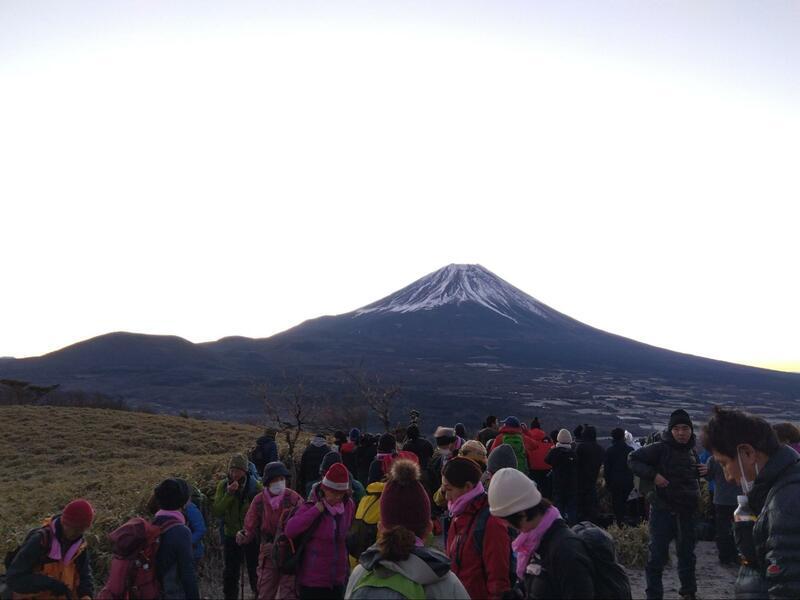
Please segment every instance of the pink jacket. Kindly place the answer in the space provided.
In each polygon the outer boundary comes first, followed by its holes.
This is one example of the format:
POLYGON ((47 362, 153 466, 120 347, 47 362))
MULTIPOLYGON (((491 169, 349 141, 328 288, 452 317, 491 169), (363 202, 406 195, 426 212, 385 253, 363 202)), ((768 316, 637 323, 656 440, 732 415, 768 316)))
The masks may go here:
POLYGON ((315 506, 316 502, 305 502, 287 522, 285 532, 288 537, 295 538, 316 524, 312 537, 306 544, 301 565, 297 574, 297 582, 299 586, 327 588, 346 584, 349 574, 348 554, 345 543, 346 536, 354 517, 355 507, 352 499, 347 495, 344 500, 345 509, 343 514, 333 517, 327 510, 321 513, 315 506))
POLYGON ((265 489, 256 496, 251 503, 244 520, 245 543, 249 543, 260 538, 261 543, 273 543, 281 515, 286 511, 290 511, 303 502, 302 498, 293 490, 287 488, 277 510, 273 510, 266 496, 269 492, 265 489))

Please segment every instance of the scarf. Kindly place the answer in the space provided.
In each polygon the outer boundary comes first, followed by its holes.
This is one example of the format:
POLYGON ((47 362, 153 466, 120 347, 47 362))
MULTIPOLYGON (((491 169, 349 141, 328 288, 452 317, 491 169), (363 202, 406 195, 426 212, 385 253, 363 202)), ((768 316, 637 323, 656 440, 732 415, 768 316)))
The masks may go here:
POLYGON ((180 523, 185 525, 186 521, 185 517, 181 511, 160 510, 155 514, 155 518, 165 516, 175 520, 178 520, 180 523))
POLYGON ((279 494, 274 496, 270 494, 269 489, 265 488, 263 492, 266 500, 268 501, 272 509, 273 510, 277 510, 286 492, 286 488, 279 494))
POLYGON ((474 488, 454 501, 448 502, 448 510, 450 511, 451 517, 456 517, 462 513, 470 502, 477 497, 485 493, 485 490, 483 484, 479 482, 474 488))
POLYGON ((530 555, 537 551, 545 534, 557 519, 561 519, 561 514, 555 506, 551 506, 544 514, 539 524, 533 529, 524 533, 520 533, 516 539, 512 542, 512 548, 517 554, 517 565, 516 569, 518 578, 523 581, 530 555))
POLYGON ((55 526, 58 519, 54 519, 49 523, 49 528, 51 532, 51 543, 47 558, 60 562, 65 565, 70 563, 78 553, 83 542, 83 536, 71 543, 66 552, 62 554, 62 543, 58 535, 58 528, 55 526))
POLYGON ((415 547, 425 547, 424 541, 420 539, 421 538, 415 536, 415 547))
POLYGON ((331 505, 325 500, 323 500, 323 503, 329 513, 333 516, 342 515, 344 512, 344 501, 337 503, 339 504, 331 505))

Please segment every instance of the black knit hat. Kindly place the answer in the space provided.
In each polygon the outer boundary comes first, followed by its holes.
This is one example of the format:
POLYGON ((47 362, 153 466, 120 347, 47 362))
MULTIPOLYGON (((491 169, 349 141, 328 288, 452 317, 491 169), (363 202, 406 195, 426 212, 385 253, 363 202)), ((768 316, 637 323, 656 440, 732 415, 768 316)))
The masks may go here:
POLYGON ((471 459, 459 456, 448 461, 443 469, 442 474, 445 479, 451 484, 456 487, 461 488, 465 487, 466 483, 470 482, 476 485, 480 480, 482 476, 481 470, 477 463, 471 459))
POLYGON ((693 424, 689 415, 685 410, 681 409, 676 409, 670 416, 668 428, 670 430, 677 425, 687 425, 691 428, 693 428, 693 424))
POLYGON ((170 478, 163 481, 156 487, 154 492, 156 501, 160 510, 180 510, 186 505, 191 495, 191 491, 186 481, 175 478, 170 478))
POLYGON ((391 433, 385 433, 380 436, 377 449, 378 453, 391 453, 396 451, 396 439, 391 433))
POLYGON ((336 451, 330 451, 325 454, 321 463, 319 471, 320 475, 324 475, 330 467, 334 464, 338 463, 342 463, 342 458, 340 453, 336 451))
POLYGON ((263 473, 263 480, 264 484, 269 484, 274 479, 281 476, 289 480, 290 475, 284 464, 278 461, 268 463, 264 468, 263 473))

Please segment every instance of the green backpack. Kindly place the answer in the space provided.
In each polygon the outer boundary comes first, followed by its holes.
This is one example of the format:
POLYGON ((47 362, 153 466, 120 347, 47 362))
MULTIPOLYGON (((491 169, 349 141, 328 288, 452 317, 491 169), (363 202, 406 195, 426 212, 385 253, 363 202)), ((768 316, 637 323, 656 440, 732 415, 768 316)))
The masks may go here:
POLYGON ((373 570, 366 573, 355 586, 350 597, 354 600, 364 600, 378 598, 385 600, 426 600, 425 588, 418 583, 407 578, 399 573, 394 573, 387 577, 381 577, 373 570))
POLYGON ((527 455, 525 449, 522 434, 512 433, 503 434, 502 443, 507 444, 512 447, 517 459, 517 469, 527 475, 529 472, 527 455))

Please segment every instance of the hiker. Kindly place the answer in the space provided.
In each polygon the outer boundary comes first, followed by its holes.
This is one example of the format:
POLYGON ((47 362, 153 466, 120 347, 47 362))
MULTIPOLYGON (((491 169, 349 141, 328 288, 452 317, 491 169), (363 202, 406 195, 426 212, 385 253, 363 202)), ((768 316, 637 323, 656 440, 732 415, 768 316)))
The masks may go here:
POLYGON ((196 567, 206 552, 203 540, 207 531, 207 525, 204 516, 200 509, 193 501, 190 496, 189 500, 186 504, 183 510, 187 527, 191 530, 192 556, 196 567))
POLYGON ((94 598, 94 592, 90 557, 84 535, 94 522, 95 512, 90 503, 83 499, 77 499, 68 503, 60 514, 46 519, 40 527, 29 532, 23 543, 16 551, 6 569, 6 582, 14 597, 37 599, 60 597, 87 599, 94 598))
POLYGON ((430 461, 426 475, 427 479, 427 487, 430 496, 432 512, 434 519, 440 520, 434 531, 443 535, 446 541, 447 531, 449 527, 449 517, 446 510, 447 502, 441 489, 442 485, 442 470, 447 461, 454 457, 460 449, 460 444, 453 428, 439 426, 434 434, 437 447, 430 461))
POLYGON ((726 566, 740 565, 733 535, 733 515, 737 505, 737 498, 741 491, 738 485, 727 480, 723 469, 711 454, 706 463, 707 472, 705 477, 709 482, 709 489, 713 496, 715 535, 715 539, 720 564, 726 566))
POLYGON ((324 434, 316 433, 310 441, 303 453, 301 457, 300 467, 296 484, 296 489, 301 495, 306 493, 309 484, 319 479, 319 472, 320 466, 324 457, 331 449, 326 442, 324 434))
POLYGON ((489 452, 494 445, 507 444, 513 448, 517 456, 518 465, 518 469, 527 475, 530 473, 529 460, 529 454, 532 454, 534 449, 529 438, 525 436, 519 420, 516 417, 510 416, 503 421, 503 425, 489 447, 489 452))
POLYGON ((313 497, 302 504, 288 520, 284 531, 289 538, 295 540, 304 533, 309 532, 302 560, 296 575, 300 599, 333 598, 343 598, 349 570, 346 537, 352 522, 355 510, 353 501, 350 496, 350 479, 346 467, 341 463, 335 463, 328 470, 319 485, 314 488, 313 497))
POLYGON ((455 433, 462 441, 462 445, 468 438, 468 437, 464 423, 457 423, 454 428, 455 433))
POLYGON ((603 464, 605 482, 612 498, 612 505, 615 519, 618 527, 624 527, 628 499, 633 489, 633 474, 628 465, 628 456, 633 450, 625 441, 625 431, 620 428, 614 428, 611 432, 612 444, 606 449, 603 464))
POLYGON ((406 430, 407 439, 403 446, 403 450, 413 452, 418 458, 421 471, 424 472, 427 468, 434 451, 432 444, 426 439, 421 437, 418 425, 409 425, 406 430))
POLYGON ((550 474, 552 468, 545 460, 548 453, 553 448, 554 444, 541 427, 541 425, 538 418, 533 418, 530 428, 526 433, 531 448, 528 454, 528 459, 530 466, 530 476, 537 483, 537 487, 544 496, 548 498, 552 497, 552 482, 550 474))
POLYGON ((648 599, 659 599, 663 597, 662 572, 667 561, 670 542, 675 538, 678 561, 677 569, 680 581, 679 594, 684 598, 694 598, 697 590, 695 570, 695 552, 700 470, 698 460, 694 450, 695 440, 691 418, 685 410, 677 409, 670 416, 668 429, 662 433, 661 440, 643 447, 629 454, 629 465, 632 471, 643 480, 653 482, 655 487, 651 502, 649 521, 649 532, 650 538, 646 568, 646 594, 648 599))
POLYGON ((278 448, 275 439, 276 431, 271 428, 267 428, 262 436, 257 439, 255 445, 250 453, 249 459, 254 464, 256 472, 259 476, 262 473, 267 463, 278 461, 278 448))
POLYGON ((493 415, 489 415, 484 422, 483 428, 477 433, 477 438, 484 446, 488 448, 489 442, 497 436, 498 432, 498 421, 497 417, 493 415))
POLYGON ((478 466, 472 459, 456 457, 446 463, 442 474, 443 488, 451 517, 451 521, 446 544, 447 553, 451 560, 451 569, 462 583, 471 598, 488 598, 498 600, 511 589, 510 572, 511 542, 506 525, 497 518, 490 515, 487 496, 480 480, 482 474, 478 466))
POLYGON ((347 546, 350 558, 350 568, 355 568, 362 553, 375 543, 378 533, 377 529, 380 518, 380 498, 392 465, 397 460, 409 460, 419 465, 418 457, 412 452, 404 450, 383 459, 380 463, 380 468, 371 469, 369 484, 366 489, 366 493, 357 506, 353 522, 347 537, 347 546))
POLYGON ((781 444, 785 444, 789 446, 799 453, 800 453, 800 429, 792 423, 788 422, 773 424, 773 428, 781 444))
POLYGON ((273 547, 280 523, 287 518, 289 513, 303 502, 301 496, 286 486, 290 475, 283 463, 275 461, 267 464, 263 471, 264 489, 252 501, 245 517, 243 531, 237 534, 237 544, 244 545, 260 542, 258 566, 257 598, 270 599, 274 598, 289 599, 296 597, 295 580, 294 575, 282 574, 273 561, 273 547))
MULTIPOLYGON (((342 458, 339 452, 331 451, 324 456, 320 465, 318 479, 309 483, 305 491, 307 497, 311 496, 314 487, 318 485, 324 477, 324 475, 332 465, 338 463, 343 464, 342 458)), ((365 494, 365 487, 348 471, 350 483, 350 493, 353 497, 353 501, 358 504, 365 494)))
POLYGON ((583 430, 581 438, 575 448, 577 463, 577 520, 594 522, 598 520, 597 510, 598 502, 597 483, 600 469, 603 464, 605 451, 596 441, 596 427, 587 424, 583 430))
POLYGON ((552 466, 551 474, 552 482, 553 503, 558 509, 567 523, 571 525, 577 522, 577 459, 573 445, 572 434, 566 429, 561 429, 558 433, 556 438, 557 442, 545 458, 545 462, 552 466))
POLYGON ((487 471, 487 465, 488 459, 485 447, 478 440, 467 440, 462 446, 459 452, 459 455, 473 460, 478 465, 482 472, 482 474, 480 482, 486 487, 491 476, 487 471))
POLYGON ((488 457, 487 464, 488 484, 483 484, 488 487, 491 483, 491 480, 494 474, 503 468, 517 468, 517 458, 512 447, 507 444, 500 444, 492 449, 488 457))
POLYGON ((431 532, 431 513, 428 493, 420 483, 420 468, 410 460, 398 459, 393 462, 380 499, 380 517, 377 542, 362 554, 348 581, 345 598, 382 600, 389 597, 424 598, 431 600, 461 599, 468 600, 470 596, 450 568, 450 560, 441 551, 425 547, 424 542, 431 532))
POLYGON ((357 478, 364 486, 368 483, 370 467, 377 453, 377 441, 374 436, 368 433, 363 433, 359 440, 359 444, 356 450, 357 478))
POLYGON ((377 446, 377 451, 373 462, 382 460, 386 456, 390 456, 397 452, 396 438, 393 435, 387 432, 380 435, 377 446))
POLYGON ((358 472, 357 467, 357 450, 360 437, 360 430, 356 428, 352 428, 348 434, 347 438, 340 446, 339 451, 342 457, 343 464, 347 467, 350 474, 356 477, 358 472))
POLYGON ((224 560, 223 583, 223 593, 226 600, 235 600, 239 595, 240 573, 241 563, 245 562, 251 591, 255 595, 257 590, 258 545, 256 541, 241 546, 236 542, 237 534, 244 528, 244 520, 252 501, 263 489, 262 483, 253 477, 248 471, 248 461, 243 454, 234 454, 229 463, 227 477, 221 480, 217 486, 212 511, 214 517, 223 519, 224 525, 223 532, 224 560))
POLYGON ((733 530, 742 561, 735 587, 735 598, 800 598, 800 457, 791 447, 781 444, 773 429, 764 419, 736 410, 715 407, 703 433, 703 443, 725 472, 728 481, 737 483, 743 489, 733 530))
POLYGON ((631 450, 638 450, 642 446, 640 442, 634 438, 632 433, 626 430, 625 429, 624 435, 625 443, 633 449, 631 450))
POLYGON ((516 555, 516 574, 527 599, 595 598, 595 589, 592 575, 593 563, 582 540, 567 526, 556 507, 541 495, 535 483, 518 470, 505 468, 494 474, 488 497, 491 513, 494 518, 501 518, 520 532, 512 545, 516 555))

